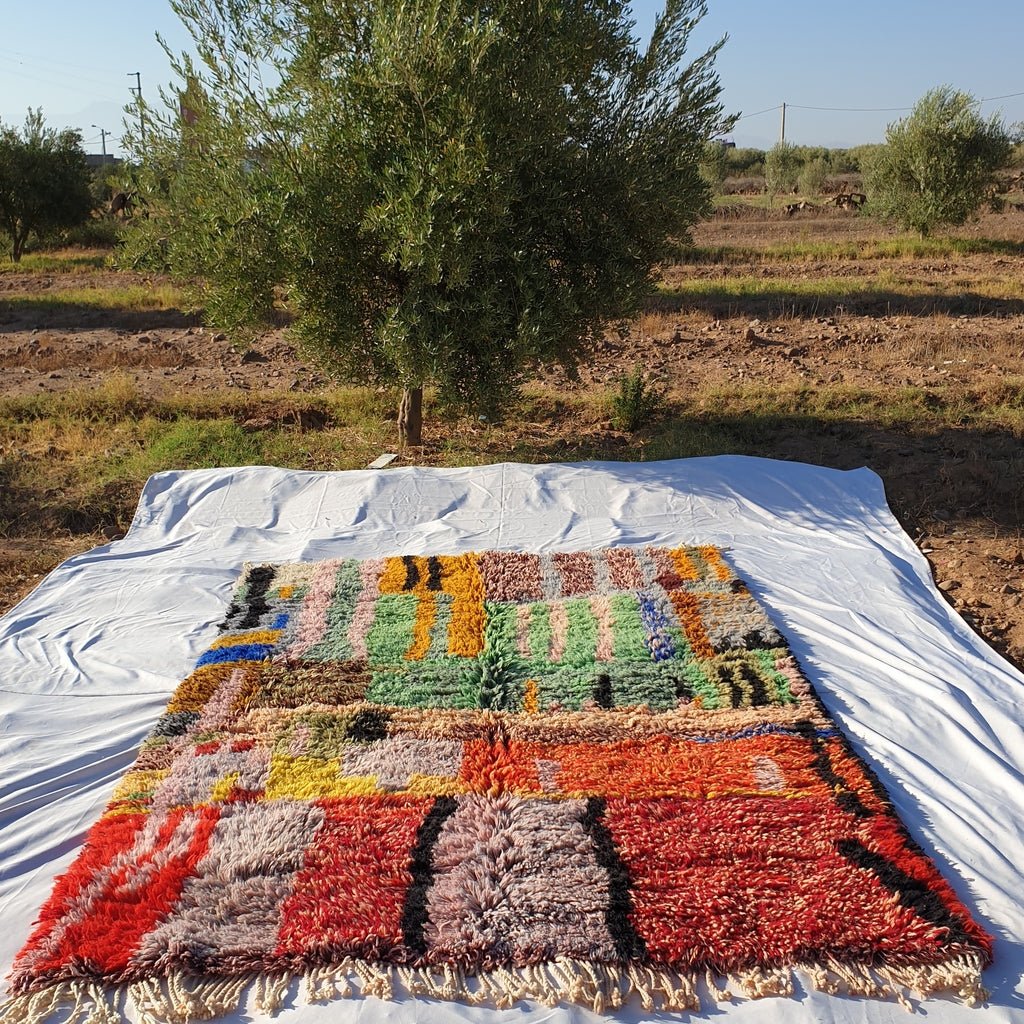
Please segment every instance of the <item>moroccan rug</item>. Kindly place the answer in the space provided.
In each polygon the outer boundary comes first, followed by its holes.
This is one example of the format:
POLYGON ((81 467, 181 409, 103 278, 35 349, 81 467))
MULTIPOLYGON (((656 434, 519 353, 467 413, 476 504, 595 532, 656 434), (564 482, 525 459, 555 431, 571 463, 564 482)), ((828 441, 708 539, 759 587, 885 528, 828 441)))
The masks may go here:
POLYGON ((60 1011, 64 1020, 113 1024, 132 1006, 142 1020, 189 1021, 234 1011, 251 991, 256 1009, 272 1010, 288 998, 418 995, 508 1006, 520 999, 581 1002, 601 1012, 636 994, 646 1009, 698 1010, 705 1000, 791 994, 795 978, 829 992, 900 999, 938 994, 977 1003, 992 944, 898 819, 880 783, 830 719, 774 626, 716 548, 644 548, 539 555, 508 552, 246 566, 217 638, 177 690, 69 871, 60 878, 14 966, 3 1021, 37 1024, 60 1011))

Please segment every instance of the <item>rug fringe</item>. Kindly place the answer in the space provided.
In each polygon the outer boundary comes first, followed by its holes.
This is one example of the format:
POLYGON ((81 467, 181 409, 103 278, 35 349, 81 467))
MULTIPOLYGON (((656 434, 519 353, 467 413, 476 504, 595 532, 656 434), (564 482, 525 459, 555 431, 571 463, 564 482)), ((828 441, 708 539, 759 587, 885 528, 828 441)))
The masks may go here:
POLYGON ((855 964, 829 957, 825 962, 786 968, 754 969, 730 974, 674 972, 632 963, 627 968, 565 958, 521 967, 501 967, 473 976, 446 964, 435 969, 373 963, 351 957, 334 966, 313 968, 302 974, 277 973, 224 976, 205 980, 180 972, 161 978, 108 987, 79 978, 15 997, 0 1007, 0 1024, 45 1024, 60 1010, 65 1024, 127 1024, 126 1002, 132 1006, 137 1024, 186 1024, 213 1019, 241 1010, 250 992, 254 1009, 273 1016, 286 1002, 293 983, 300 981, 299 999, 312 1003, 360 995, 389 1000, 400 994, 508 1008, 525 999, 551 1006, 568 1002, 582 1004, 599 1013, 618 1008, 635 994, 644 1010, 699 1011, 704 1003, 792 995, 797 974, 812 987, 826 993, 893 999, 913 1011, 910 995, 923 999, 940 993, 974 1007, 989 997, 980 980, 984 962, 979 954, 965 953, 942 963, 924 966, 855 964))

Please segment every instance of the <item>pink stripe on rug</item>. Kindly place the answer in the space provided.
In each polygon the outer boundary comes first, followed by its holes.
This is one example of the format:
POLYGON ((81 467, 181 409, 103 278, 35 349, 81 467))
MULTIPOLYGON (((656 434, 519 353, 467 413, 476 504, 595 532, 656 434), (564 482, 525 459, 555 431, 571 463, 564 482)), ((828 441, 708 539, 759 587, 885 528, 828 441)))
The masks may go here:
POLYGON ((550 614, 549 619, 551 631, 551 638, 549 660, 556 663, 561 661, 566 646, 568 627, 568 617, 563 602, 552 602, 550 606, 550 614))
POLYGON ((355 603, 352 619, 348 631, 348 640, 351 646, 353 659, 367 659, 366 637, 373 623, 375 614, 375 603, 379 596, 379 581, 386 564, 386 559, 379 558, 364 561, 360 565, 360 578, 362 589, 355 603))
POLYGON ((591 610, 596 620, 598 629, 598 638, 595 653, 596 660, 600 662, 610 662, 614 660, 614 645, 613 622, 608 596, 592 597, 590 601, 591 610))
POLYGON ((529 631, 532 609, 530 605, 522 604, 517 606, 516 639, 518 653, 525 658, 531 658, 529 631))
POLYGON ((570 553, 554 553, 552 559, 561 576, 561 590, 563 596, 587 595, 593 592, 595 583, 595 574, 591 555, 587 552, 574 552, 570 553))
POLYGON ((341 564, 339 560, 330 560, 319 566, 314 575, 309 592, 303 602, 301 612, 301 619, 292 644, 288 647, 283 656, 286 661, 300 658, 325 635, 328 623, 328 614, 336 587, 338 569, 341 564))

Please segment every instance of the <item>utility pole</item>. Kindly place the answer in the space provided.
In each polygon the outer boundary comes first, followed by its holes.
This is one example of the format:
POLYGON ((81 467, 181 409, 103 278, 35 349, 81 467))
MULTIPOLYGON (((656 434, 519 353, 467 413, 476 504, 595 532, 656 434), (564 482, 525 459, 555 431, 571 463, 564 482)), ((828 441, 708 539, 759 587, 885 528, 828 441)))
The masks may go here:
POLYGON ((786 103, 782 101, 781 108, 780 143, 785 143, 785 134, 786 112, 786 103))
POLYGON ((106 136, 112 133, 94 124, 90 126, 100 131, 101 135, 101 141, 102 159, 103 163, 106 163, 107 154, 105 142, 106 136))
POLYGON ((145 137, 145 121, 142 104, 141 72, 126 73, 128 77, 134 77, 136 80, 136 86, 132 91, 136 98, 139 109, 140 133, 144 141, 145 137))

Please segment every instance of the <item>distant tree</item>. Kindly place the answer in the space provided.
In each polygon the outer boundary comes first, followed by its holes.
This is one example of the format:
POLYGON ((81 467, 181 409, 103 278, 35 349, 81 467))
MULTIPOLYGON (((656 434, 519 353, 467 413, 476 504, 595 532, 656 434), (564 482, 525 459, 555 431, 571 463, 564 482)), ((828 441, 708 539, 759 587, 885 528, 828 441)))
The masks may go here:
POLYGON ((152 241, 174 273, 204 278, 207 317, 224 329, 248 329, 265 321, 285 295, 297 339, 332 373, 359 381, 398 384, 405 389, 398 427, 405 440, 418 444, 421 388, 433 383, 445 404, 488 410, 508 399, 532 364, 556 359, 570 368, 607 325, 638 310, 670 238, 685 237, 711 200, 697 167, 708 139, 729 128, 713 64, 720 42, 690 62, 685 59, 691 31, 706 11, 700 0, 668 0, 646 49, 638 46, 625 0, 413 0, 397 5, 380 0, 171 0, 195 42, 200 61, 177 60, 174 66, 188 87, 168 98, 167 114, 144 110, 145 132, 132 145, 143 166, 138 183, 150 217, 139 220, 134 253, 152 241))
POLYGON ((863 174, 872 161, 876 158, 879 151, 883 148, 882 144, 872 143, 850 148, 844 151, 844 156, 841 162, 834 161, 836 172, 858 172, 863 174))
POLYGON ((751 148, 736 148, 728 150, 726 154, 727 166, 727 176, 751 176, 763 174, 765 153, 763 150, 751 148))
POLYGON ((889 126, 885 144, 869 163, 866 180, 872 211, 926 237, 937 225, 960 225, 976 212, 990 193, 997 172, 1006 165, 1012 155, 1012 138, 996 113, 987 119, 980 114, 978 101, 966 93, 943 86, 925 93, 908 117, 889 126))
POLYGON ((727 171, 727 147, 719 140, 711 140, 706 145, 699 164, 699 169, 701 176, 711 189, 717 191, 725 179, 727 171))
POLYGON ((831 166, 828 158, 819 156, 808 160, 799 171, 797 182, 799 191, 804 195, 819 195, 831 170, 831 166))
POLYGON ((1024 121, 1012 123, 1009 131, 1013 148, 1009 161, 1011 167, 1019 168, 1024 167, 1024 121))
POLYGON ((91 179, 79 133, 71 130, 58 131, 45 125, 41 109, 30 109, 22 130, 0 124, 0 225, 12 241, 12 260, 19 262, 29 238, 75 227, 87 221, 92 211, 91 179))
POLYGON ((799 164, 796 152, 796 147, 789 143, 780 141, 766 152, 764 164, 765 188, 770 198, 792 190, 796 183, 799 172, 799 164))

